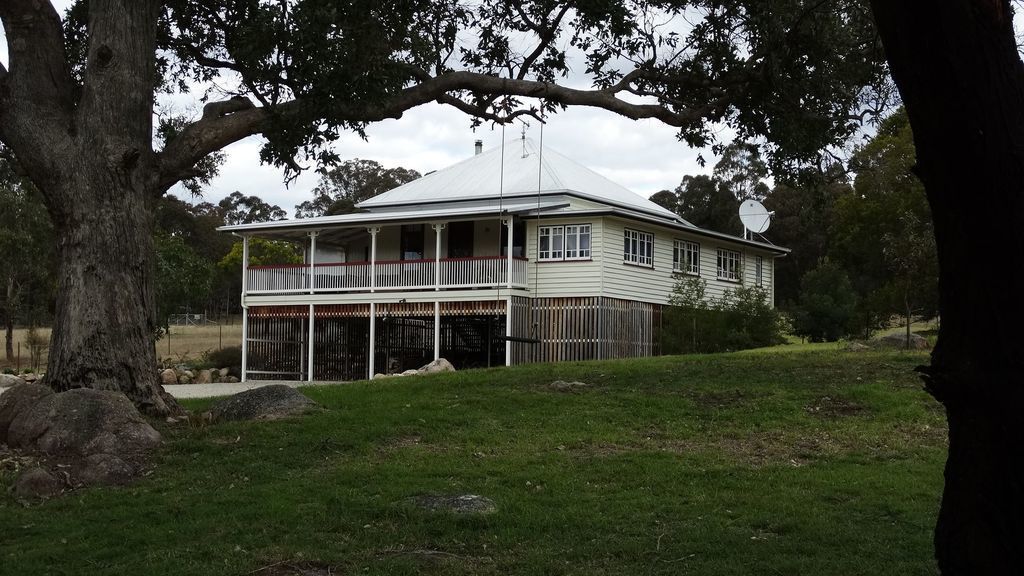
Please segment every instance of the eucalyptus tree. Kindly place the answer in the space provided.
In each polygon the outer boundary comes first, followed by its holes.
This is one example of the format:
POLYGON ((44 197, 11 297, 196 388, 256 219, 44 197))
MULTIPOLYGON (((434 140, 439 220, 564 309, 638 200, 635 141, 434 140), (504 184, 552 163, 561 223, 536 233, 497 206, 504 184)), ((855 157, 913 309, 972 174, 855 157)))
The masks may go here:
POLYGON ((320 181, 313 191, 313 198, 295 206, 296 218, 304 218, 327 215, 336 215, 354 212, 356 204, 421 177, 417 171, 400 167, 386 169, 377 161, 358 159, 348 160, 322 174, 320 181))

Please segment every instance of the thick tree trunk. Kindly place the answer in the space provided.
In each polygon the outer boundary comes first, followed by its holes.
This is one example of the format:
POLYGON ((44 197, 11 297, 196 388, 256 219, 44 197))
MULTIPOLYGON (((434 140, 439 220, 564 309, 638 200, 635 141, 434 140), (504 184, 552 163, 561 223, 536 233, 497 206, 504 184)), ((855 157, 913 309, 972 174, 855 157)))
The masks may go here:
POLYGON ((924 183, 932 211, 940 268, 940 329, 930 366, 922 369, 928 390, 945 405, 949 427, 949 453, 945 473, 946 482, 935 536, 936 556, 943 575, 1024 574, 1024 426, 1021 422, 1024 378, 1024 303, 1024 267, 1020 266, 1024 249, 1024 71, 1015 42, 1010 4, 1005 0, 949 0, 943 3, 907 0, 873 0, 873 10, 892 70, 914 130, 918 174, 924 183))
POLYGON ((88 47, 79 89, 67 63, 59 15, 49 2, 4 0, 0 9, 11 52, 5 91, 0 92, 0 135, 42 192, 58 235, 59 287, 46 380, 57 391, 78 387, 120 390, 142 410, 155 414, 178 413, 181 407, 159 387, 154 346, 152 203, 169 183, 157 177, 158 163, 152 150, 157 21, 161 3, 156 0, 89 0, 88 47))
POLYGON ((47 373, 47 383, 56 390, 84 387, 118 390, 126 394, 140 409, 153 414, 168 414, 180 411, 178 405, 162 391, 156 372, 153 244, 152 237, 152 198, 124 179, 122 170, 83 162, 77 179, 67 183, 61 194, 77 199, 68 207, 68 218, 59 229, 58 244, 60 279, 47 373))

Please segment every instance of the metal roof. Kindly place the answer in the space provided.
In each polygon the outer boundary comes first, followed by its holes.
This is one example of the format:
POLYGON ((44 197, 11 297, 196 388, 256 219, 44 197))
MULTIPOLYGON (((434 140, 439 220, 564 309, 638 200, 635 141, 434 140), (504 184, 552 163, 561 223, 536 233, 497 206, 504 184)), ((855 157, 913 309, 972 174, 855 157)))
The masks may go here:
POLYGON ((353 213, 341 215, 221 226, 216 230, 228 232, 257 232, 261 231, 314 230, 325 228, 357 227, 367 225, 390 223, 417 222, 435 220, 439 222, 464 219, 473 219, 483 216, 497 217, 502 214, 521 214, 536 211, 539 207, 542 211, 556 209, 568 206, 566 202, 545 202, 538 204, 536 200, 528 202, 510 202, 480 206, 447 207, 434 209, 413 209, 398 211, 353 213))
POLYGON ((429 174, 358 204, 362 208, 375 209, 382 206, 411 204, 422 205, 430 203, 474 199, 493 199, 502 196, 512 198, 558 191, 658 216, 673 221, 686 223, 679 216, 546 146, 541 151, 531 139, 517 138, 448 167, 429 174))

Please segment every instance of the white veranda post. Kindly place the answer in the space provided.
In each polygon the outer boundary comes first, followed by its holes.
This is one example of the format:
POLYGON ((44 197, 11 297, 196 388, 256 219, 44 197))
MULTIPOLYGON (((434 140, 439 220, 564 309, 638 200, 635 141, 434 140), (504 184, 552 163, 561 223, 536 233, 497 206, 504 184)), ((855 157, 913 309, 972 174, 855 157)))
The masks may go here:
MULTIPOLYGON (((376 307, 376 303, 371 299, 369 313, 369 338, 368 361, 368 379, 372 379, 374 375, 375 363, 376 307)), ((375 292, 376 286, 376 260, 377 238, 380 228, 378 227, 371 227, 367 229, 371 237, 370 264, 370 293, 375 292)))
POLYGON ((248 275, 249 247, 248 236, 242 236, 242 283, 241 296, 242 318, 242 337, 241 382, 247 381, 247 362, 248 340, 248 307, 246 302, 248 275))
POLYGON ((513 220, 512 215, 503 220, 506 227, 507 237, 506 245, 507 267, 507 287, 509 291, 506 302, 505 341, 505 365, 510 367, 512 354, 512 344, 511 340, 512 332, 512 315, 511 311, 512 305, 513 267, 513 237, 514 233, 513 220))
MULTIPOLYGON (((435 232, 435 291, 439 291, 441 284, 441 232, 445 227, 445 223, 439 223, 431 225, 435 232)), ((434 301, 434 339, 433 348, 435 361, 440 358, 440 301, 434 301)))
POLYGON ((308 285, 310 294, 314 294, 315 282, 315 269, 316 247, 316 242, 319 233, 317 231, 309 232, 310 243, 309 248, 309 272, 308 285))

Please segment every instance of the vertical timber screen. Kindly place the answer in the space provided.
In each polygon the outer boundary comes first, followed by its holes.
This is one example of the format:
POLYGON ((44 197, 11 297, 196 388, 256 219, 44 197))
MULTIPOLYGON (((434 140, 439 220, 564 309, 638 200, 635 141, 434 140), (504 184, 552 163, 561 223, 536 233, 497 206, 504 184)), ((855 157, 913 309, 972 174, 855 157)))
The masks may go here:
POLYGON ((264 306, 249 308, 248 333, 246 337, 248 341, 247 376, 253 380, 301 380, 307 373, 307 362, 308 306, 264 306))

